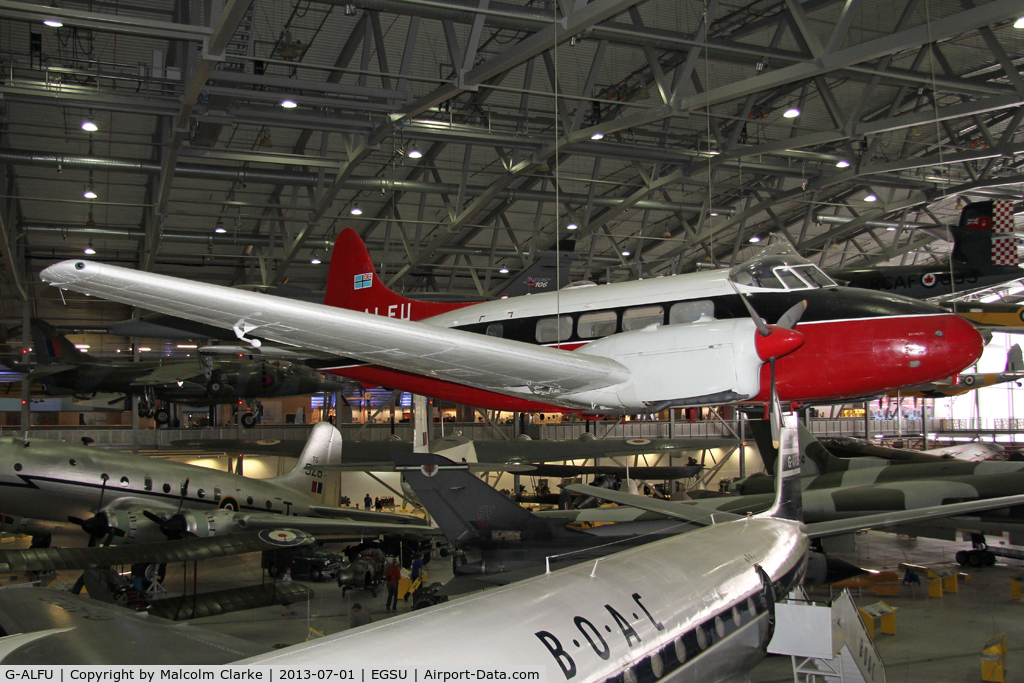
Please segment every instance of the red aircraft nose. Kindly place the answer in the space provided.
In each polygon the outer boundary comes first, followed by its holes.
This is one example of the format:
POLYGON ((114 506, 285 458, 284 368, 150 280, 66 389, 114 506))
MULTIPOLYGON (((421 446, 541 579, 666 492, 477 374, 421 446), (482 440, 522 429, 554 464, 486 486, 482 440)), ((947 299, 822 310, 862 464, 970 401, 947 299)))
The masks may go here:
MULTIPOLYGON (((784 399, 829 400, 870 396, 947 378, 976 362, 982 353, 983 343, 981 336, 967 320, 950 313, 937 313, 930 315, 907 315, 854 320, 825 321, 798 325, 805 338, 802 346, 779 360, 777 367, 777 382, 779 393, 784 399)), ((762 386, 766 386, 767 370, 762 368, 762 386)))

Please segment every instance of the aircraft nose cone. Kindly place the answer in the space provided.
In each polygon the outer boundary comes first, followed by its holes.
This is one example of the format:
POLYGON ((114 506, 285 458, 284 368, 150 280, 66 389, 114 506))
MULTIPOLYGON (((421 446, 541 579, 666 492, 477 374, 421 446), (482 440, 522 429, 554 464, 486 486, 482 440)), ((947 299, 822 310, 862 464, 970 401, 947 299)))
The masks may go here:
POLYGON ((88 261, 77 259, 65 261, 52 265, 41 271, 40 276, 43 281, 55 286, 59 286, 80 280, 92 274, 89 267, 97 265, 88 261))
POLYGON ((982 355, 984 344, 983 338, 977 329, 968 321, 959 315, 951 314, 943 317, 943 323, 936 332, 936 336, 939 342, 937 350, 942 361, 947 366, 946 375, 951 375, 957 373, 974 364, 982 355), (942 332, 941 338, 937 332, 942 332))
POLYGON ((773 325, 769 325, 772 334, 765 336, 755 332, 755 347, 759 357, 763 362, 773 357, 779 358, 799 348, 804 342, 804 335, 795 330, 773 325))

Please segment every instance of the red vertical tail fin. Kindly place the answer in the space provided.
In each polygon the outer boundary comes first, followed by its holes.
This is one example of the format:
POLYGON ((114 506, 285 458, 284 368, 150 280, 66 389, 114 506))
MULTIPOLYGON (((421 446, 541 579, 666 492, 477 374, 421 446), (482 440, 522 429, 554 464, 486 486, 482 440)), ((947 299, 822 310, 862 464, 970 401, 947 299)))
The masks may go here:
POLYGON ((466 302, 444 303, 412 300, 393 292, 379 279, 364 243, 354 229, 346 228, 337 237, 331 258, 324 305, 410 320, 420 320, 470 305, 466 302))

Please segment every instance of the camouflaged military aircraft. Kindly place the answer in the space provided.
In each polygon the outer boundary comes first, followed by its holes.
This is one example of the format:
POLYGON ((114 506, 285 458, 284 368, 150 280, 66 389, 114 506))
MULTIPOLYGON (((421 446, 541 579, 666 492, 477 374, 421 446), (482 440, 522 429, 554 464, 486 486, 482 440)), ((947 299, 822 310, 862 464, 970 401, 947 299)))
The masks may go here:
MULTIPOLYGON (((98 359, 82 351, 43 320, 32 319, 32 335, 37 364, 27 377, 41 383, 48 394, 92 395, 99 393, 134 395, 140 397, 138 408, 140 416, 152 417, 160 424, 169 424, 170 410, 157 407, 157 400, 201 406, 235 403, 242 399, 294 396, 341 390, 341 382, 323 379, 319 372, 300 364, 277 360, 254 360, 240 357, 228 360, 213 359, 201 353, 196 359, 163 361, 159 360, 135 362, 98 359)), ((242 416, 242 425, 247 428, 256 425, 256 416, 250 412, 242 416)))
MULTIPOLYGON (((932 462, 892 462, 874 457, 836 458, 810 433, 801 425, 799 435, 803 457, 802 474, 804 519, 812 522, 847 519, 876 514, 1024 494, 1024 462, 991 461, 977 462, 949 459, 932 462)), ((972 549, 957 552, 957 560, 962 564, 980 565, 994 563, 995 556, 985 543, 985 535, 1009 532, 1012 538, 1024 533, 1024 506, 993 510, 977 516, 953 516, 899 529, 903 533, 957 541, 958 531, 972 533, 972 549)), ((761 512, 771 504, 774 478, 765 474, 755 474, 729 485, 731 495, 688 502, 668 502, 668 506, 695 505, 704 509, 740 514, 761 512)), ((767 423, 751 420, 750 425, 767 470, 774 468, 775 454, 767 423)))

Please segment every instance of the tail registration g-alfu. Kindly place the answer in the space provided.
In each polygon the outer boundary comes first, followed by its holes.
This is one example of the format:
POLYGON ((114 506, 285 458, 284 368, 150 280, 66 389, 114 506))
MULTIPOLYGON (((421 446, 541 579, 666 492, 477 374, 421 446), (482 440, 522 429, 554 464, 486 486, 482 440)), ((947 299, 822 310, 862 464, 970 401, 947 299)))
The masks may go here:
MULTIPOLYGON (((801 525, 800 454, 796 417, 790 416, 781 434, 780 471, 773 508, 758 516, 717 515, 713 525, 568 568, 239 662, 243 664, 329 668, 340 662, 386 663, 390 667, 433 667, 450 670, 513 670, 546 665, 547 683, 709 683, 738 680, 763 657, 772 631, 776 601, 785 597, 804 577, 810 538, 866 528, 1024 502, 1024 496, 958 504, 806 525, 801 525), (427 634, 444 634, 432 640, 427 634)), ((642 504, 650 498, 630 496, 642 504)), ((707 523, 703 511, 694 515, 707 523)))
POLYGON ((411 301, 394 293, 380 282, 356 233, 345 229, 336 242, 324 306, 81 260, 64 261, 44 270, 41 278, 55 286, 233 330, 242 341, 270 340, 345 357, 326 370, 358 380, 482 407, 510 410, 556 409, 604 413, 654 411, 667 407, 769 401, 774 375, 777 394, 783 401, 822 401, 852 399, 948 377, 980 357, 983 339, 967 321, 934 305, 890 294, 841 287, 786 245, 768 247, 752 260, 734 268, 605 285, 571 287, 558 291, 473 304, 443 304, 411 301))

